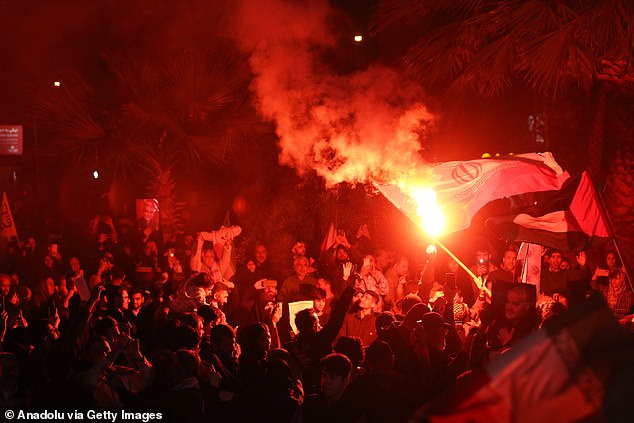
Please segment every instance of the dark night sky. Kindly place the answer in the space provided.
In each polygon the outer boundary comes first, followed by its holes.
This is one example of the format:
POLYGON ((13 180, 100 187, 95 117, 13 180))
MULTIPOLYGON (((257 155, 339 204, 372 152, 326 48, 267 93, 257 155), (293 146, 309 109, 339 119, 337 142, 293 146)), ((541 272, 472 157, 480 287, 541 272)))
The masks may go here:
MULTIPOLYGON (((82 74, 91 85, 102 107, 120 108, 122 92, 106 63, 105 57, 131 56, 158 62, 189 47, 206 47, 218 36, 227 37, 231 32, 232 0, 208 2, 197 0, 162 2, 159 8, 154 1, 142 0, 131 2, 104 0, 89 2, 74 0, 59 0, 51 2, 1 0, 0 14, 3 18, 0 35, 3 41, 0 45, 0 73, 3 77, 0 87, 0 124, 25 124, 25 155, 21 158, 0 158, 0 164, 11 167, 17 166, 31 177, 34 171, 33 109, 41 96, 53 89, 52 82, 58 80, 64 81, 73 71, 82 74)), ((434 160, 468 159, 478 157, 484 152, 526 152, 526 120, 528 115, 541 107, 539 99, 525 91, 515 90, 493 99, 470 98, 459 108, 437 108, 444 93, 432 91, 425 95, 424 103, 439 116, 438 131, 432 135, 425 158, 434 160)), ((337 41, 336 47, 328 49, 321 57, 333 74, 348 75, 364 69, 374 63, 382 63, 399 69, 399 56, 407 50, 394 30, 372 37, 368 32, 368 25, 377 0, 331 0, 332 4, 343 13, 331 21, 329 29, 337 41), (353 43, 352 36, 358 32, 363 33, 365 40, 360 44, 353 43)), ((269 146, 254 156, 253 165, 237 166, 228 173, 241 191, 253 194, 264 189, 252 185, 254 172, 262 171, 268 173, 270 178, 287 178, 292 171, 278 167, 274 162, 277 153, 274 138, 270 136, 269 146)), ((65 156, 43 156, 42 172, 47 172, 53 162, 53 174, 66 165, 65 156)), ((39 131, 40 147, 47 142, 46 131, 39 131)), ((53 198, 61 195, 52 187, 53 198)), ((212 181, 222 180, 222 176, 214 175, 212 181)), ((36 189, 32 183, 23 192, 36 189)), ((231 194, 222 201, 231 202, 231 194)), ((73 192, 66 187, 60 192, 73 192)))

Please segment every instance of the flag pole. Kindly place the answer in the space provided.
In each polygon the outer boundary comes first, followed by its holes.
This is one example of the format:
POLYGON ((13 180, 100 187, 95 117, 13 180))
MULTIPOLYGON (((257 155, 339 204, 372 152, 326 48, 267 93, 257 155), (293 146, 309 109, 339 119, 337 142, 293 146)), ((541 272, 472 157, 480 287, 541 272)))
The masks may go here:
POLYGON ((485 285, 478 276, 477 276, 457 257, 437 238, 433 238, 434 243, 438 244, 460 267, 462 267, 473 280, 480 290, 484 290, 491 298, 491 292, 485 285))
POLYGON ((590 179, 592 189, 598 201, 599 205, 599 209, 602 216, 608 227, 609 234, 615 249, 620 261, 631 291, 634 292, 634 287, 631 279, 627 269, 626 263, 620 250, 615 234, 614 228, 611 217, 607 210, 603 197, 600 192, 596 190, 591 176, 588 171, 588 176, 590 179))

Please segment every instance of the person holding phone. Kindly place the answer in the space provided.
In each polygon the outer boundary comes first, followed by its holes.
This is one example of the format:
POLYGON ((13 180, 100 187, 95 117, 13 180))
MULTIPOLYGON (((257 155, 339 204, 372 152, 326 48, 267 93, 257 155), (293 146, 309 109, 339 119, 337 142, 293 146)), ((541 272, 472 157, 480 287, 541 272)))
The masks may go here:
POLYGON ((605 256, 602 262, 595 270, 592 277, 592 288, 596 290, 598 286, 607 286, 609 283, 609 276, 610 274, 622 269, 622 265, 617 255, 612 251, 608 251, 605 256))

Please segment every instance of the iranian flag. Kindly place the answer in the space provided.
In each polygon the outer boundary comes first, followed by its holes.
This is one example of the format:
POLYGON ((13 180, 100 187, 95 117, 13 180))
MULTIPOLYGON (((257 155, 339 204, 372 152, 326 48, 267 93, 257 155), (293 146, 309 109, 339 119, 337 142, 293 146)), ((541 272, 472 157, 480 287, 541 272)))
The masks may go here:
MULTIPOLYGON (((438 203, 446 220, 445 235, 468 228, 474 215, 485 206, 492 201, 529 192, 537 192, 559 190, 570 176, 557 163, 550 152, 510 155, 505 157, 467 161, 457 161, 441 163, 422 170, 420 175, 412 176, 411 182, 426 184, 435 191, 438 203)), ((418 223, 420 219, 417 212, 417 204, 404 188, 395 184, 375 184, 376 188, 391 202, 413 221, 418 223)))

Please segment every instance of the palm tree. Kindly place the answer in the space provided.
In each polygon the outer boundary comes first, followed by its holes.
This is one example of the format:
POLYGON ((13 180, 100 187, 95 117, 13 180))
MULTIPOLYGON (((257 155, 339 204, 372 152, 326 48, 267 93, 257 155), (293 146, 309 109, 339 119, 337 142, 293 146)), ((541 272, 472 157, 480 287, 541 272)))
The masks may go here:
POLYGON ((175 172, 191 176, 193 170, 207 167, 228 168, 236 154, 269 133, 269 128, 259 122, 249 102, 249 75, 246 64, 236 53, 227 48, 211 49, 190 49, 157 61, 111 55, 106 57, 109 72, 113 77, 117 93, 113 94, 101 92, 78 72, 69 72, 61 88, 39 97, 35 110, 41 127, 47 131, 51 150, 59 152, 72 159, 78 168, 93 166, 97 160, 118 179, 143 178, 146 182, 146 194, 159 198, 161 209, 161 223, 166 238, 182 230, 182 206, 175 181, 175 172))
POLYGON ((598 174, 602 160, 603 121, 608 86, 633 84, 634 78, 631 67, 634 56, 634 4, 627 0, 572 0, 556 2, 537 0, 510 1, 476 0, 435 1, 427 0, 382 0, 379 4, 373 25, 374 32, 380 32, 395 26, 409 28, 412 35, 411 45, 403 60, 406 70, 430 86, 443 86, 456 96, 470 90, 485 96, 493 96, 520 83, 527 85, 550 104, 568 90, 580 88, 594 96, 593 102, 596 106, 595 124, 591 132, 589 155, 594 173, 598 174))
MULTIPOLYGON (((552 123, 559 109, 573 104, 566 96, 570 93, 583 93, 583 106, 592 111, 591 123, 586 131, 588 135, 586 161, 596 180, 602 180, 604 163, 610 162, 609 176, 633 178, 634 171, 625 152, 632 152, 631 127, 633 116, 620 109, 634 98, 634 2, 627 0, 566 0, 560 1, 526 0, 460 0, 444 1, 422 0, 380 0, 372 25, 374 33, 389 32, 393 27, 408 35, 409 48, 402 59, 404 69, 429 87, 438 87, 452 95, 444 97, 454 101, 469 92, 489 98, 524 85, 543 99, 547 123, 552 123), (609 115, 611 127, 624 129, 618 136, 607 130, 606 122, 609 115), (606 161, 606 136, 610 132, 613 142, 606 161)), ((627 202, 623 184, 608 185, 608 205, 619 217, 618 222, 625 222, 634 211, 631 202, 627 202)), ((560 123, 567 127, 583 124, 583 117, 569 112, 573 120, 560 123)), ((634 239, 634 233, 625 226, 621 228, 624 237, 634 239)), ((562 135, 562 143, 570 136, 567 130, 562 135)), ((579 152, 579 140, 575 140, 575 155, 579 152)))

